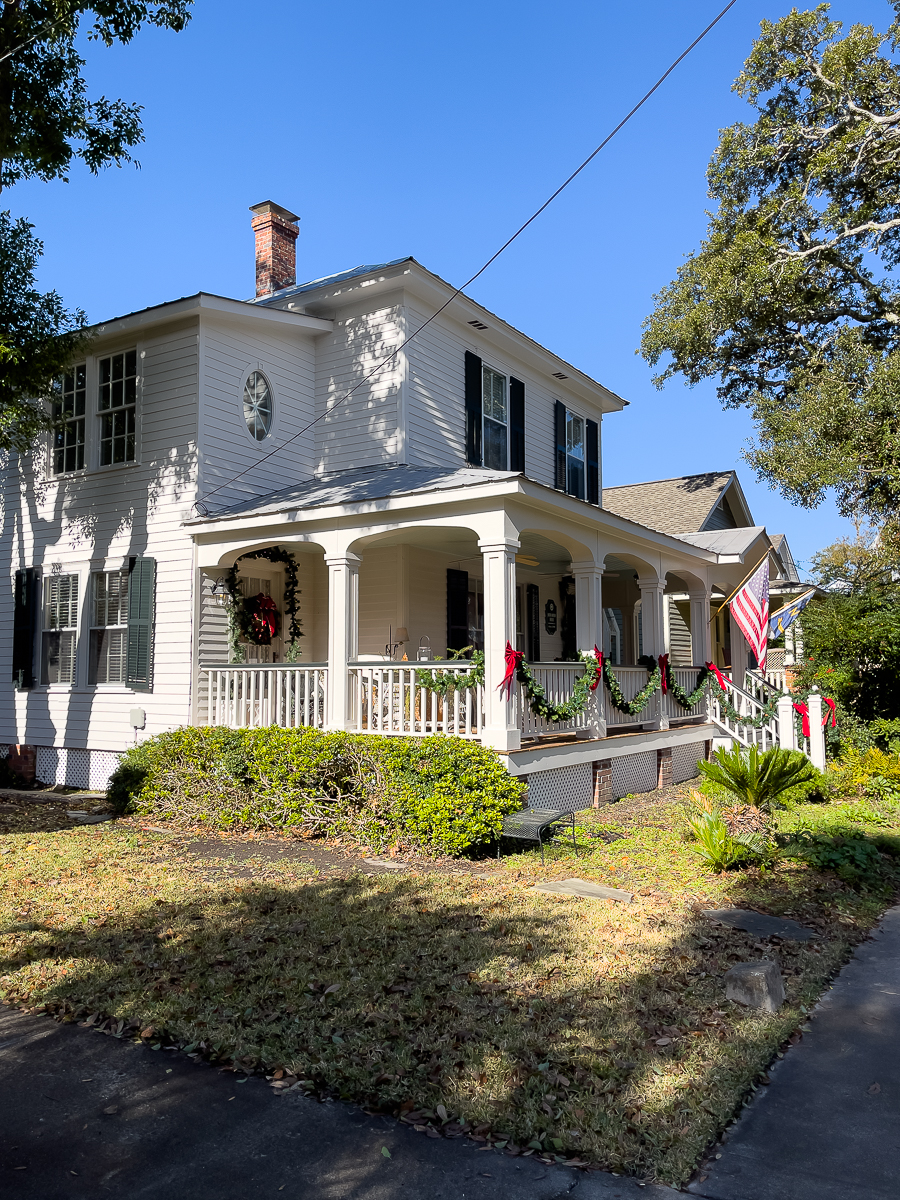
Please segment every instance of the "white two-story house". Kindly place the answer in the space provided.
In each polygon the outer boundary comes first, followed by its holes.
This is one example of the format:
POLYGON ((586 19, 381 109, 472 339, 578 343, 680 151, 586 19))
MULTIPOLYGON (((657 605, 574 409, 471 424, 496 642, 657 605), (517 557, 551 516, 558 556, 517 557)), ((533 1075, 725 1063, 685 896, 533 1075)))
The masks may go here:
POLYGON ((516 687, 508 698, 499 688, 507 643, 522 651, 552 698, 565 699, 581 671, 577 651, 603 647, 628 698, 648 681, 638 657, 667 651, 687 691, 707 659, 741 674, 748 665, 746 643, 725 615, 711 616, 750 568, 768 554, 773 580, 785 575, 785 557, 752 519, 733 472, 602 489, 602 423, 627 403, 409 258, 295 284, 295 215, 269 202, 255 206, 257 296, 245 302, 201 293, 98 324, 90 354, 62 379, 54 396, 59 430, 31 453, 6 456, 1 548, 7 584, 0 679, 0 743, 35 748, 39 780, 102 787, 122 750, 142 738, 184 724, 284 724, 416 736, 437 732, 480 740, 496 750, 539 800, 615 795, 656 786, 658 778, 688 778, 716 729, 705 700, 687 713, 661 694, 637 717, 619 712, 601 687, 582 715, 554 725, 534 716, 516 687), (423 664, 471 645, 485 654, 485 680, 443 696, 421 686, 423 664))

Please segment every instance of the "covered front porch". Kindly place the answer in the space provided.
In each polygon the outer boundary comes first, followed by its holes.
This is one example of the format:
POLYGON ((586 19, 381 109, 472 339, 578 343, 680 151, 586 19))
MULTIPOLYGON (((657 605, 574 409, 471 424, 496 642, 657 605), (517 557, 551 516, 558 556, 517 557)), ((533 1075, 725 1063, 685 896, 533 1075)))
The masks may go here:
MULTIPOLYGON (((707 723, 711 715, 706 694, 686 710, 671 692, 657 692, 638 714, 621 711, 649 682, 641 657, 669 653, 675 681, 685 693, 694 692, 700 668, 712 658, 742 679, 747 647, 738 629, 710 619, 715 607, 746 571, 745 560, 766 544, 764 531, 748 531, 746 553, 726 555, 637 525, 523 478, 470 471, 454 486, 386 493, 379 503, 353 503, 353 488, 323 490, 318 503, 278 502, 190 522, 198 553, 198 635, 193 721, 233 727, 302 726, 388 735, 423 736, 439 733, 480 741, 504 753, 543 741, 588 740, 707 723), (549 702, 567 701, 585 669, 577 655, 601 647, 620 689, 619 707, 604 685, 591 692, 582 710, 562 721, 535 715, 520 685, 501 691, 507 644, 523 654, 549 702), (246 638, 234 613, 255 596, 278 613, 277 630, 261 642, 246 638)), ((416 468, 394 468, 392 482, 404 471, 416 483, 416 468)))

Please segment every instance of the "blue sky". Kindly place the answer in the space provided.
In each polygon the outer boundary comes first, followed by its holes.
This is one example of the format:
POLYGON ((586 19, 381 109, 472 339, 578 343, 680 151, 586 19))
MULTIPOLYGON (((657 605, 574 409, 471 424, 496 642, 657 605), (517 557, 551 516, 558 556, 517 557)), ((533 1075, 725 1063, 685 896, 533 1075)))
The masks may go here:
MULTIPOLYGON (((270 198, 301 214, 297 277, 305 279, 410 254, 453 284, 465 280, 577 165, 722 6, 720 0, 647 1, 643 4, 506 2, 373 5, 352 0, 334 6, 284 0, 198 0, 192 23, 182 35, 145 31, 128 47, 108 50, 85 44, 91 95, 119 96, 145 105, 141 168, 111 169, 96 178, 75 166, 69 183, 19 185, 3 197, 15 215, 28 215, 46 246, 40 281, 98 320, 201 290, 242 297, 253 294, 253 247, 248 205, 270 198)), ((594 163, 470 290, 474 298, 631 401, 629 409, 604 421, 604 481, 607 485, 736 467, 757 521, 787 535, 799 560, 851 528, 830 503, 811 513, 795 508, 755 480, 739 454, 752 429, 746 413, 721 411, 713 386, 653 388, 648 367, 634 352, 655 291, 668 282, 705 230, 705 169, 720 128, 751 114, 730 88, 763 18, 776 19, 790 8, 788 0, 740 1, 594 163)), ((886 26, 892 11, 884 0, 837 0, 831 11, 836 19, 886 26)))

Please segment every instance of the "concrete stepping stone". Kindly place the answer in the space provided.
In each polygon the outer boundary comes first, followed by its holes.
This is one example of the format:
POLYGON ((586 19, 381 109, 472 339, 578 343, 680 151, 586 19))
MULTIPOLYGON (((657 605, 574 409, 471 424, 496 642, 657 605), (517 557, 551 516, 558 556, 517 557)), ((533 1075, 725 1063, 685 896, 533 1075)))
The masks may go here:
POLYGON ((776 936, 785 940, 804 941, 819 939, 819 934, 793 920, 775 917, 749 910, 737 908, 729 908, 720 910, 704 909, 704 915, 708 918, 760 937, 769 937, 776 936))
POLYGON ((408 864, 387 859, 375 858, 370 857, 362 860, 363 864, 374 866, 385 869, 400 871, 408 869, 408 864))
POLYGON ((606 899, 628 903, 633 901, 633 893, 624 890, 612 888, 576 878, 572 878, 562 881, 552 881, 537 885, 530 890, 539 892, 574 896, 591 899, 606 899))

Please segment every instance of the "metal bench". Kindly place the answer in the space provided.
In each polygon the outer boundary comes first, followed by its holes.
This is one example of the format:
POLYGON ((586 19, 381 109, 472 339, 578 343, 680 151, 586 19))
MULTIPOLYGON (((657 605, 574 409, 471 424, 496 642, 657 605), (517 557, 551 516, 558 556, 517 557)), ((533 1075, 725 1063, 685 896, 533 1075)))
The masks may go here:
POLYGON ((566 819, 571 819, 573 844, 577 854, 577 843, 575 829, 575 813, 571 810, 560 810, 527 808, 503 818, 501 834, 497 846, 497 857, 500 858, 500 840, 504 837, 536 842, 540 845, 543 864, 544 860, 544 834, 555 825, 566 819))

